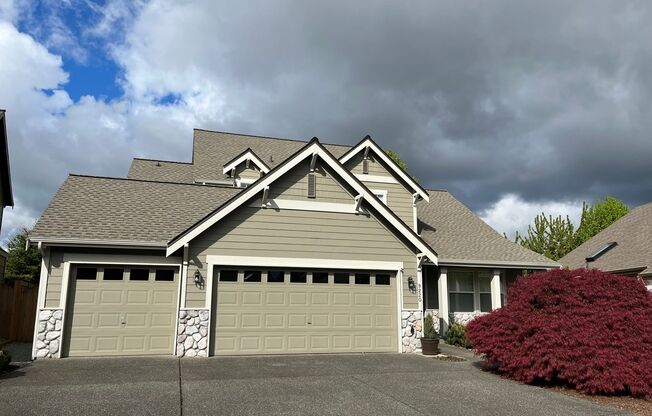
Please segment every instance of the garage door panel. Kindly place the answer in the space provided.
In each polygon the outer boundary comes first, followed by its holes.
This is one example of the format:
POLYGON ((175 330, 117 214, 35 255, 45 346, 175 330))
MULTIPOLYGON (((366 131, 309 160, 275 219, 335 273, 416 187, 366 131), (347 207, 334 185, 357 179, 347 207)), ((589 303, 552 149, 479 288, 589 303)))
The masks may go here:
MULTIPOLYGON (((72 356, 129 355, 169 354, 173 351, 177 305, 177 294, 178 276, 177 272, 173 281, 131 281, 125 276, 124 280, 105 281, 101 279, 102 274, 98 273, 98 279, 77 281, 74 277, 75 268, 71 268, 71 284, 68 304, 63 353, 72 356)), ((127 271, 130 266, 122 266, 127 271)))
POLYGON ((225 355, 280 353, 345 352, 350 351, 367 352, 380 351, 393 352, 398 349, 398 327, 395 278, 390 279, 390 285, 382 286, 359 284, 334 284, 332 271, 328 283, 312 283, 311 277, 304 283, 289 283, 289 270, 285 274, 285 283, 266 282, 266 270, 262 269, 262 282, 213 282, 213 307, 212 354, 225 355), (262 306, 257 304, 257 295, 264 301, 262 306))

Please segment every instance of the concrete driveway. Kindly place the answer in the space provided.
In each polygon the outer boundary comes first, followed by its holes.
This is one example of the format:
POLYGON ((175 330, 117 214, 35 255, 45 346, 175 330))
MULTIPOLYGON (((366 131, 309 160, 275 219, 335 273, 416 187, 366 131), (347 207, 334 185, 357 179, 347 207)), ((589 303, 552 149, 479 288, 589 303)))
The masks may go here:
POLYGON ((443 362, 416 355, 325 355, 238 357, 179 360, 173 357, 135 358, 72 359, 39 361, 0 377, 0 413, 4 415, 56 415, 79 414, 108 415, 128 414, 141 415, 343 415, 347 414, 364 415, 592 415, 625 414, 616 409, 573 398, 535 387, 521 385, 482 371, 470 362, 443 362))

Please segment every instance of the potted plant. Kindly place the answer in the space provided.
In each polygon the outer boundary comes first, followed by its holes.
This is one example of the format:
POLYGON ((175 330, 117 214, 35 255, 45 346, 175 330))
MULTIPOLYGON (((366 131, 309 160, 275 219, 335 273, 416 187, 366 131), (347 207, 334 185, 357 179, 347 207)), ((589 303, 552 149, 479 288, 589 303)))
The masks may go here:
POLYGON ((434 327, 434 321, 432 316, 433 315, 429 314, 425 316, 423 328, 424 335, 420 338, 422 350, 423 355, 437 355, 439 352, 438 348, 439 340, 438 335, 434 327))

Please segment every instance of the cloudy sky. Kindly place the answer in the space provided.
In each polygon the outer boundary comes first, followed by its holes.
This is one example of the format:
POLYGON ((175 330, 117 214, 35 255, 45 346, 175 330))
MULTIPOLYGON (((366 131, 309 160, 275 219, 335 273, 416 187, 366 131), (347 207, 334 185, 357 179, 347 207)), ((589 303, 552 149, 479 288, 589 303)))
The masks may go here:
POLYGON ((132 156, 189 161, 193 127, 304 139, 316 136, 326 142, 355 143, 368 133, 384 146, 396 150, 426 187, 447 189, 502 233, 524 230, 538 211, 577 217, 583 200, 592 201, 609 193, 633 206, 652 200, 652 4, 647 1, 395 1, 171 1, 108 0, 97 4, 86 0, 47 0, 39 2, 0 0, 0 108, 6 108, 16 207, 7 209, 2 239, 36 220, 68 172, 125 177, 132 156))

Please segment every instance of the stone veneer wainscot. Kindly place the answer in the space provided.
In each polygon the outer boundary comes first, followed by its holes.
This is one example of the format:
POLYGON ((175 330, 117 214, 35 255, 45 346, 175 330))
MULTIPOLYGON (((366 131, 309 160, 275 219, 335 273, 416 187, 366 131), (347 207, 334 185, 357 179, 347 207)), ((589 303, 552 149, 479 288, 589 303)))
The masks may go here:
POLYGON ((210 316, 209 310, 203 309, 201 310, 183 310, 179 312, 179 322, 177 332, 177 351, 176 355, 180 357, 208 357, 208 351, 209 316, 210 316))
POLYGON ((38 315, 38 323, 36 343, 34 347, 36 358, 56 358, 60 357, 61 343, 61 338, 63 323, 63 311, 60 309, 42 309, 38 315))

